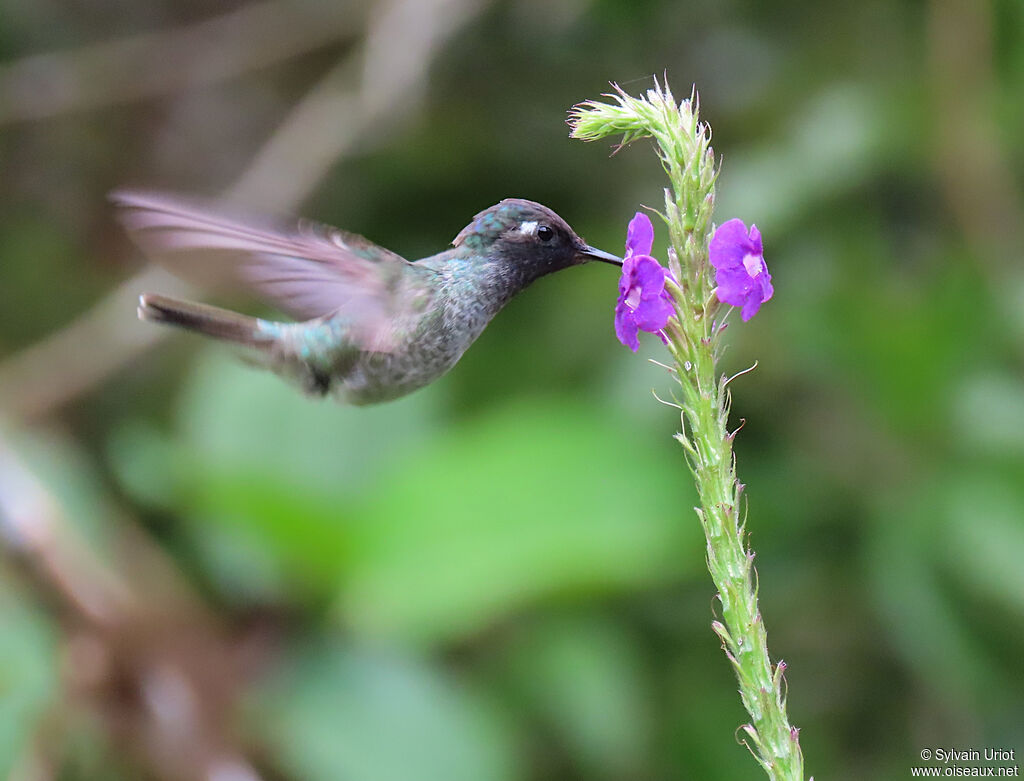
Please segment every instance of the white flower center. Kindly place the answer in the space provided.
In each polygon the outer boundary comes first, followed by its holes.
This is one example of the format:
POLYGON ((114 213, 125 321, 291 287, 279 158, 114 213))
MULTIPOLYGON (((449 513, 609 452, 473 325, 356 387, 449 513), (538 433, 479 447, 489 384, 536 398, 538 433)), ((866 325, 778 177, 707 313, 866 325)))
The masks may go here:
POLYGON ((628 293, 625 303, 628 308, 635 310, 640 302, 642 291, 639 286, 635 286, 628 293))
POLYGON ((763 262, 760 255, 746 254, 743 259, 743 264, 749 276, 753 278, 759 275, 762 271, 762 266, 763 262))

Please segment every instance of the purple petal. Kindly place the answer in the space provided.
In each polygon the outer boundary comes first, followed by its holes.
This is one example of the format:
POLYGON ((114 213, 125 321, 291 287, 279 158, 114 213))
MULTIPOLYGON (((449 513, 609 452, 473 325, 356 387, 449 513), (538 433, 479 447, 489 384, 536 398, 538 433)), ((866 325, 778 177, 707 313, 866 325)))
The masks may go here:
POLYGON ((631 349, 634 353, 637 352, 639 346, 637 325, 633 318, 633 312, 621 302, 616 306, 614 324, 616 336, 623 345, 631 349))
POLYGON ((765 267, 765 270, 757 278, 760 284, 761 300, 763 302, 767 301, 772 298, 774 291, 770 275, 765 267))
POLYGON ((664 290, 666 270, 654 259, 648 256, 642 256, 636 259, 632 283, 632 287, 639 287, 641 292, 641 299, 658 298, 664 290))
POLYGON ((629 224, 627 233, 626 248, 626 256, 637 255, 649 255, 653 246, 654 232, 652 223, 648 216, 641 212, 637 212, 629 224))
POLYGON ((715 280, 717 285, 733 288, 748 289, 753 278, 742 263, 738 266, 734 267, 725 267, 717 269, 715 273, 715 280))
POLYGON ((744 322, 748 321, 758 312, 763 301, 761 288, 753 288, 750 292, 742 309, 741 316, 744 322))
POLYGON ((752 285, 752 280, 744 270, 740 271, 720 269, 716 274, 716 295, 721 302, 735 306, 742 306, 745 302, 752 285))
POLYGON ((632 283, 635 265, 635 259, 627 251, 621 270, 619 282, 619 287, 620 297, 624 297, 627 293, 632 283))
POLYGON ((653 333, 660 331, 665 327, 674 310, 672 304, 664 297, 659 297, 652 300, 642 300, 633 314, 633 318, 639 328, 645 331, 653 333))
POLYGON ((752 240, 743 221, 738 218, 734 218, 718 227, 709 244, 709 255, 712 265, 717 269, 742 267, 743 257, 748 254, 761 254, 760 239, 760 233, 757 231, 757 242, 756 247, 752 240))
POLYGON ((763 246, 761 233, 755 224, 751 224, 749 232, 749 240, 753 254, 763 255, 763 246))

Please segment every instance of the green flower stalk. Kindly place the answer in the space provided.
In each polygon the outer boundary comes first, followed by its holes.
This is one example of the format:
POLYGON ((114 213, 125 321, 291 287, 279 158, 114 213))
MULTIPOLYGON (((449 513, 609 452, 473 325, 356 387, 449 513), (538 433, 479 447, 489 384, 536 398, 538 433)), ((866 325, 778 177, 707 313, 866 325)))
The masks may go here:
POLYGON ((796 729, 788 723, 784 685, 785 663, 771 664, 765 627, 758 605, 754 555, 745 545, 745 519, 740 503, 744 486, 737 480, 732 447, 736 432, 728 429, 731 378, 719 375, 716 367, 729 308, 722 304, 742 305, 743 320, 749 319, 773 292, 762 256, 760 234, 733 219, 711 236, 711 223, 718 170, 708 125, 699 121, 697 93, 677 104, 668 86, 656 84, 643 98, 633 98, 616 85, 610 102, 587 101, 570 111, 571 137, 587 141, 621 135, 621 146, 642 138, 651 137, 671 185, 665 192, 664 220, 670 233, 669 271, 655 272, 649 253, 653 233, 643 213, 631 223, 615 327, 621 341, 636 350, 636 328, 659 333, 675 361, 672 373, 679 386, 675 401, 681 411, 681 431, 674 436, 683 447, 702 506, 696 509, 707 539, 707 563, 721 603, 721 619, 711 623, 737 675, 742 701, 751 721, 743 726, 744 742, 771 779, 803 780, 803 762, 796 729))

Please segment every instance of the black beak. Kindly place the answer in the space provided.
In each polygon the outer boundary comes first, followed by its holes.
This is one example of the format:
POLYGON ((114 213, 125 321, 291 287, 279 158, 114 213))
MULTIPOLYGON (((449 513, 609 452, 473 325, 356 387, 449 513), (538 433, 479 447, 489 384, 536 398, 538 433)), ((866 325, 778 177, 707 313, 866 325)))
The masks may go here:
POLYGON ((623 265, 623 259, 619 257, 584 244, 578 251, 577 256, 581 258, 585 261, 590 260, 597 260, 619 266, 623 265))

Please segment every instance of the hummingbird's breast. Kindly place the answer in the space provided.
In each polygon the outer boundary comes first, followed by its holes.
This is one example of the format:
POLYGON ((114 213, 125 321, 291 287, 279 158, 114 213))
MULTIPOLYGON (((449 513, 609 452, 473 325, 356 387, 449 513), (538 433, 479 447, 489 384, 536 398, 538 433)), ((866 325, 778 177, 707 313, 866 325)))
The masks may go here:
POLYGON ((430 305, 406 330, 407 335, 393 351, 374 353, 363 353, 342 380, 341 395, 350 404, 370 404, 398 398, 431 383, 452 368, 514 293, 490 264, 456 259, 440 264, 437 290, 430 305))

